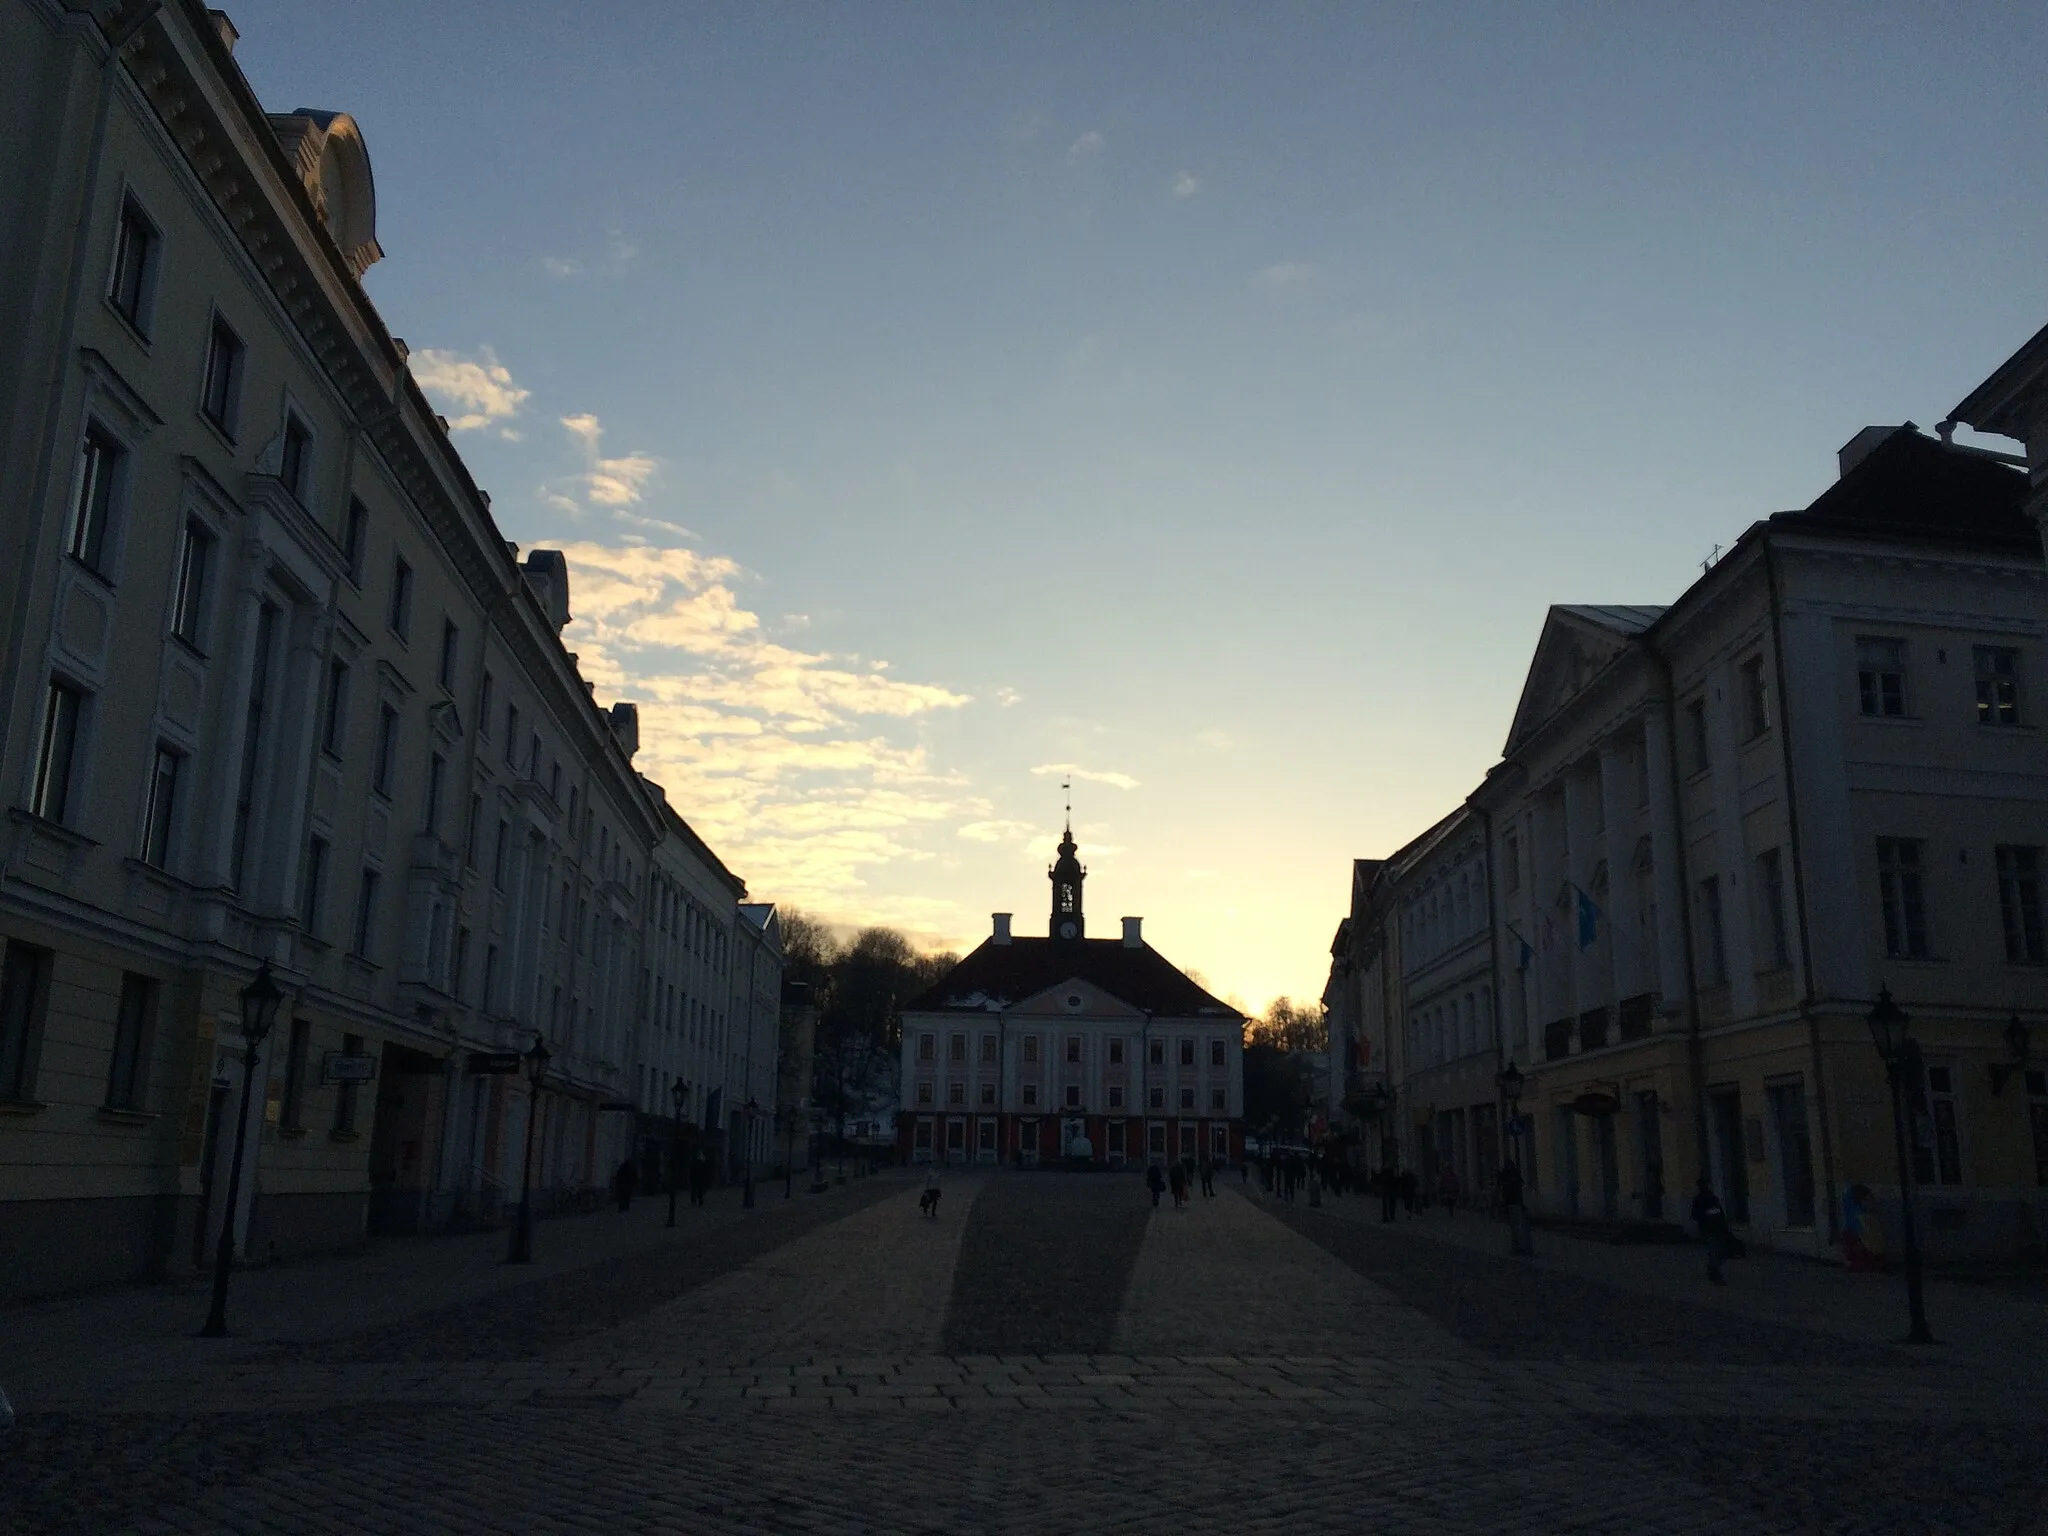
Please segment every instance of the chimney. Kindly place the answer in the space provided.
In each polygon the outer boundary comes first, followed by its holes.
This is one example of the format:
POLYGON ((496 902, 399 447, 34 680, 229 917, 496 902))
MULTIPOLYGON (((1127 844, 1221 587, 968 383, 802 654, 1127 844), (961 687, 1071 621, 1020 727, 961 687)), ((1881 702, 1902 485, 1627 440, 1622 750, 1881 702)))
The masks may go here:
POLYGON ((993 929, 993 944, 1000 946, 1010 946, 1012 942, 1011 928, 1012 914, 1007 912, 992 913, 993 929))
POLYGON ((1878 425, 1866 426, 1838 450, 1839 476, 1845 478, 1873 451, 1896 433, 1904 431, 1917 431, 1915 424, 1910 421, 1898 426, 1878 425))
POLYGON ((1123 934, 1123 947, 1130 949, 1144 948, 1144 943, 1141 933, 1142 917, 1126 916, 1122 918, 1123 934))
POLYGON ((238 30, 225 11, 218 9, 210 9, 207 13, 224 48, 231 56, 234 52, 239 38, 238 30))
POLYGON ((558 635, 570 620, 568 571, 565 558, 559 550, 537 549, 528 553, 523 569, 525 577, 558 635))
POLYGON ((609 711, 608 720, 611 730, 629 761, 636 755, 639 745, 639 724, 636 704, 622 701, 614 704, 609 711))

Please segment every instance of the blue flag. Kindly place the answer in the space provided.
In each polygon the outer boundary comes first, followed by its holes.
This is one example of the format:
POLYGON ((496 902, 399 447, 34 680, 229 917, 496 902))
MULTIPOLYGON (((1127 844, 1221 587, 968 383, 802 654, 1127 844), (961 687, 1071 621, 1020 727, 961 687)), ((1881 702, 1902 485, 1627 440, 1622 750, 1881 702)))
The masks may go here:
POLYGON ((1589 948, 1596 942, 1599 910, 1584 890, 1574 887, 1577 903, 1578 946, 1582 951, 1589 948))

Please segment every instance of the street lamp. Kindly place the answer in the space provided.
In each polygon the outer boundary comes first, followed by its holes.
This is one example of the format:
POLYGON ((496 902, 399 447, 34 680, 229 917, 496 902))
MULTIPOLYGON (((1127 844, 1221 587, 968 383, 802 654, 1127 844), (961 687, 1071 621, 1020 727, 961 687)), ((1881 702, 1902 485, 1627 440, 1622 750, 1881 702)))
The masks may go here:
POLYGON ((755 1205, 753 1166, 754 1162, 752 1143, 753 1128, 759 1112, 757 1102, 750 1096, 744 1106, 746 1133, 742 1153, 745 1163, 743 1195, 743 1208, 752 1209, 755 1205))
POLYGON ((226 1336, 225 1310, 230 1273, 234 1257, 234 1235, 253 1084, 261 1045, 273 1027, 283 995, 273 979, 266 960, 240 995, 242 1032, 244 1041, 244 1072, 239 1114, 220 1237, 217 1246, 210 1310, 200 1336, 221 1337, 226 1336))
POLYGON ((682 1119, 689 1091, 689 1083, 678 1078, 671 1085, 671 1096, 673 1107, 672 1143, 668 1185, 668 1212, 666 1225, 673 1228, 676 1223, 678 1177, 681 1171, 682 1147, 682 1119))
POLYGON ((1905 1125, 1904 1084, 1917 1079, 1921 1069, 1921 1051, 1908 1032, 1910 1019, 1892 1000, 1888 987, 1881 987, 1879 998, 1866 1018, 1877 1050, 1885 1065, 1890 1090, 1902 1208, 1902 1228, 1910 1323, 1908 1343, 1933 1343, 1924 1310, 1920 1254, 1915 1223, 1912 1175, 1905 1125))
POLYGON ((537 1032, 532 1046, 523 1056, 530 1085, 528 1121, 526 1132, 520 1200, 514 1231, 507 1259, 507 1263, 528 1263, 532 1261, 530 1192, 534 1142, 538 1116, 538 1095, 551 1055, 544 1043, 544 1038, 537 1032))

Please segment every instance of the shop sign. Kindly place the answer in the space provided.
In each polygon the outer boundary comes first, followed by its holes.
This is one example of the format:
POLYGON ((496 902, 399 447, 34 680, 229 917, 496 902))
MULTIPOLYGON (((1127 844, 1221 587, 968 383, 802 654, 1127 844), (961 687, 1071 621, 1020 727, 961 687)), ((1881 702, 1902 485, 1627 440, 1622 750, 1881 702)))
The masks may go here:
POLYGON ((376 1058, 373 1054, 332 1052, 324 1055, 323 1082, 329 1084, 373 1081, 376 1075, 376 1058))

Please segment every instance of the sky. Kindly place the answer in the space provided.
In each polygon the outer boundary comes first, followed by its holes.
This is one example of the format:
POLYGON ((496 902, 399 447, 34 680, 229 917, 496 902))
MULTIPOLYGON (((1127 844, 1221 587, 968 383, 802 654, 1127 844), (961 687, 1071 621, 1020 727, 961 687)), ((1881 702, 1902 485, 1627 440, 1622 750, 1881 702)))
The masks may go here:
POLYGON ((760 899, 965 950, 1002 910, 1041 933, 1068 778, 1093 934, 1139 914, 1155 947, 1244 1004, 1320 994, 1353 858, 1385 856, 1454 807, 1498 757, 1546 606, 1560 602, 1667 603, 1755 518, 1812 500, 1835 475, 1834 450, 1869 422, 1935 422, 2048 318, 2048 205, 2039 146, 2048 94, 2048 7, 1033 4, 242 4, 238 60, 267 107, 347 110, 370 148, 384 258, 365 282, 514 541, 569 552, 576 650, 600 697, 641 703, 640 763, 760 899))

